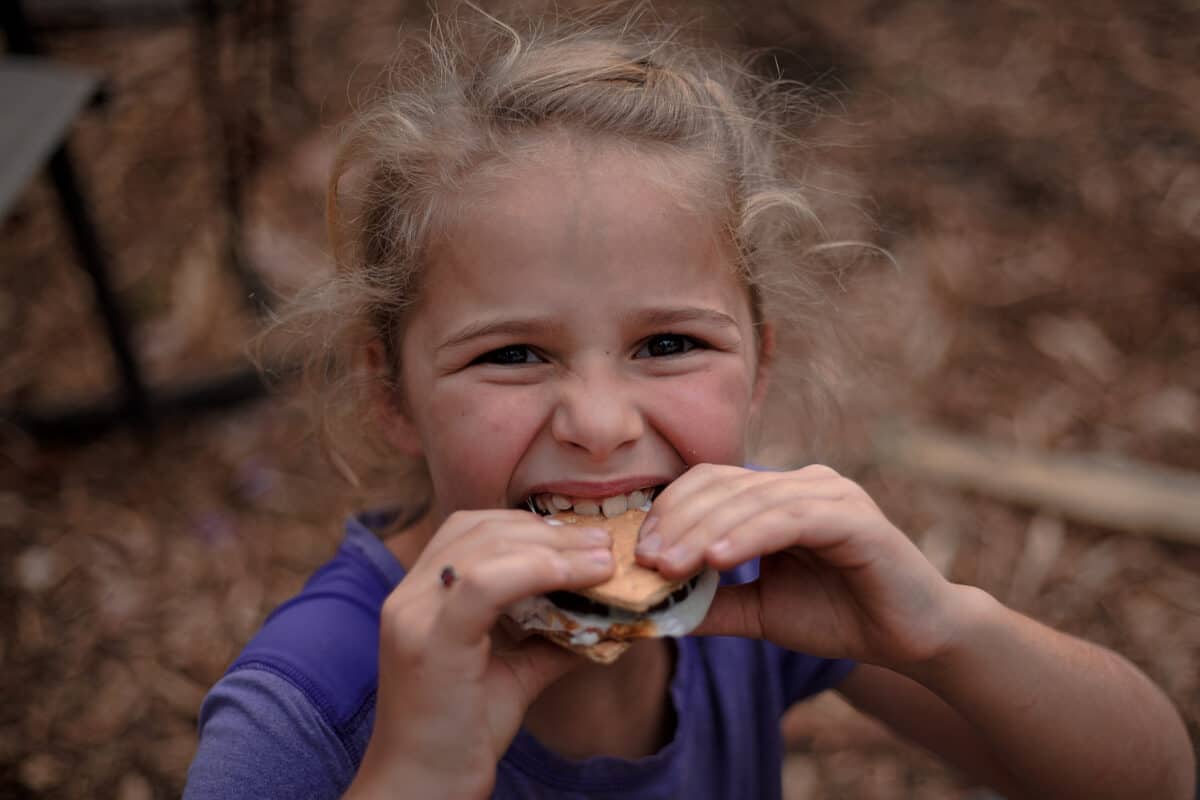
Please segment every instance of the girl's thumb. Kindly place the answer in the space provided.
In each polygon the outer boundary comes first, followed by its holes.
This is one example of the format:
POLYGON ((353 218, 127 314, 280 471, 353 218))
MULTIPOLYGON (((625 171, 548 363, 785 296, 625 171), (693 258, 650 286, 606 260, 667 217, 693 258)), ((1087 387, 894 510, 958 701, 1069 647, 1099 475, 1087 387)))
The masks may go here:
POLYGON ((524 708, 528 707, 546 688, 564 675, 585 662, 582 657, 538 637, 531 636, 512 648, 496 654, 510 669, 521 694, 519 700, 524 708))
POLYGON ((746 638, 763 638, 763 628, 760 611, 761 607, 756 586, 752 584, 721 587, 717 591, 705 619, 689 634, 695 636, 734 636, 746 638))

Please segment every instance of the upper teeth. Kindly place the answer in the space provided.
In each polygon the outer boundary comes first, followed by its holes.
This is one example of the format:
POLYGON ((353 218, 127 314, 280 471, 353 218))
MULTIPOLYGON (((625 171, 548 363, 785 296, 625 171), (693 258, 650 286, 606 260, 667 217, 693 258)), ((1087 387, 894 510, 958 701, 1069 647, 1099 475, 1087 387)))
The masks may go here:
POLYGON ((580 515, 591 516, 603 515, 609 518, 621 515, 631 509, 650 510, 654 489, 639 489, 626 494, 615 495, 601 499, 575 498, 559 494, 544 493, 536 495, 529 500, 536 511, 547 514, 571 510, 580 515))

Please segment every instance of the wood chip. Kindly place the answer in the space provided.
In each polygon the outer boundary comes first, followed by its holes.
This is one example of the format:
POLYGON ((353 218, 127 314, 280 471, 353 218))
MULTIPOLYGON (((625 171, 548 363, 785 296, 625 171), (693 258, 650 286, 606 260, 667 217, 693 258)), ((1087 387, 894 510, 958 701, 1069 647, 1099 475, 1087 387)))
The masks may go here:
POLYGON ((121 779, 117 786, 115 800, 154 800, 154 790, 149 780, 139 772, 127 772, 121 779))
POLYGON ((1121 354, 1097 325, 1089 319, 1078 315, 1067 317, 1043 315, 1033 318, 1029 325, 1029 335, 1034 345, 1046 355, 1065 364, 1075 364, 1084 368, 1099 381, 1107 383, 1115 378, 1122 359, 1121 354))
POLYGON ((45 793, 61 784, 67 773, 67 765, 58 757, 49 753, 36 753, 23 760, 20 765, 19 772, 22 784, 30 790, 36 793, 45 793))

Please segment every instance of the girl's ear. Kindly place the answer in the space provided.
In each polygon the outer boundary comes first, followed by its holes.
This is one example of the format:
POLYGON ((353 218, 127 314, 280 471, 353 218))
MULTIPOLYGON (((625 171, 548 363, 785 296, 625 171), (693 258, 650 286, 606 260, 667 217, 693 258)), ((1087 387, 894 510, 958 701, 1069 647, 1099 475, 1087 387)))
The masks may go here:
POLYGON ((772 324, 764 321, 756 328, 758 349, 757 356, 757 361, 752 398, 752 410, 756 415, 760 413, 769 387, 771 371, 774 363, 776 348, 775 332, 772 324))
POLYGON ((382 342, 374 338, 367 344, 366 357, 369 385, 369 399, 373 417, 382 430, 385 440, 403 455, 418 458, 423 456, 423 448, 419 433, 406 408, 404 399, 394 379, 395 371, 389 363, 382 342))

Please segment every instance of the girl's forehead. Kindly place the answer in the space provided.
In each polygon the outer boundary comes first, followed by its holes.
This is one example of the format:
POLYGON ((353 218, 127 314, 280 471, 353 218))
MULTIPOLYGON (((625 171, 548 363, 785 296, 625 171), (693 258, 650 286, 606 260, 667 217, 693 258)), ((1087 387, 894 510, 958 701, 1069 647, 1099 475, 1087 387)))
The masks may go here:
POLYGON ((629 302, 685 289, 698 300, 724 306, 739 302, 746 294, 734 266, 734 248, 718 215, 679 200, 677 176, 669 173, 675 167, 656 158, 612 149, 582 151, 565 148, 490 173, 461 206, 430 253, 423 299, 455 306, 533 303, 533 299, 564 290, 576 292, 581 302, 619 287, 629 302))
POLYGON ((438 252, 469 258, 484 257, 492 264, 512 270, 547 260, 557 262, 565 278, 581 265, 649 269, 668 261, 708 267, 721 262, 732 269, 731 244, 718 216, 681 197, 678 178, 660 160, 611 152, 559 152, 514 168, 505 175, 494 175, 459 209, 433 259, 436 265, 438 252))

